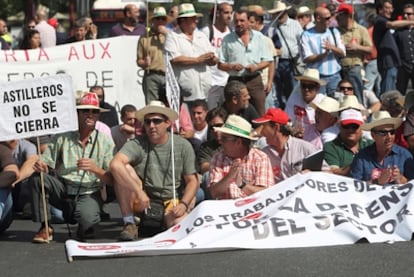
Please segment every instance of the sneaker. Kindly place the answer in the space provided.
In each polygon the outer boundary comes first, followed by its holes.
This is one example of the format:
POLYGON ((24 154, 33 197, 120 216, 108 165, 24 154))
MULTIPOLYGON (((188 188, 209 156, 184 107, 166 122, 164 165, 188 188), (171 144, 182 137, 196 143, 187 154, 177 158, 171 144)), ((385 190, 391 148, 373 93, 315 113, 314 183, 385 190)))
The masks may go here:
POLYGON ((32 241, 34 243, 47 243, 53 240, 53 227, 52 229, 49 225, 48 240, 47 238, 46 227, 41 227, 37 234, 35 236, 32 241))
POLYGON ((77 232, 77 236, 80 241, 82 241, 86 239, 91 239, 95 238, 95 229, 92 227, 91 227, 84 231, 82 231, 82 227, 79 225, 77 232))
POLYGON ((135 224, 129 223, 128 223, 124 225, 123 230, 120 235, 120 236, 119 240, 124 241, 132 241, 138 239, 138 228, 135 224))

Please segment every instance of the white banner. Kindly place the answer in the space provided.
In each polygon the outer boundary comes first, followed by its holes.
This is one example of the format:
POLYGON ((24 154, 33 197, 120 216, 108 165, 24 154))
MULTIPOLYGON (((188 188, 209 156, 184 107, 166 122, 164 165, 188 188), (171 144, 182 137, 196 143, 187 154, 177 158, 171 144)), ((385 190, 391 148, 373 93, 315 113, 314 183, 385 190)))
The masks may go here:
POLYGON ((232 249, 255 249, 301 247, 352 244, 363 238, 371 242, 410 241, 414 228, 412 182, 399 186, 388 186, 369 185, 364 182, 327 173, 314 172, 306 174, 298 174, 264 191, 243 199, 233 200, 203 201, 181 223, 154 237, 133 242, 95 243, 83 243, 72 240, 66 241, 66 249, 69 260, 76 256, 106 256, 133 255, 137 256, 150 255, 183 254, 217 251, 232 249))
POLYGON ((0 141, 52 134, 60 133, 78 129, 78 123, 76 111, 75 98, 73 93, 71 76, 64 74, 55 75, 55 76, 10 82, 4 82, 0 83, 1 88, 0 93, 0 134, 0 141))
POLYGON ((232 5, 234 4, 234 0, 200 0, 197 2, 204 3, 210 3, 215 4, 228 3, 232 5))
POLYGON ((4 50, 0 51, 0 81, 11 81, 41 77, 53 76, 59 73, 66 73, 72 77, 74 91, 83 92, 89 91, 89 88, 95 85, 100 85, 104 87, 105 91, 105 101, 115 106, 118 111, 125 104, 134 104, 138 109, 144 106, 145 102, 142 90, 142 78, 144 71, 136 65, 136 61, 138 36, 122 36, 113 38, 93 40, 88 40, 49 48, 29 50, 4 50))

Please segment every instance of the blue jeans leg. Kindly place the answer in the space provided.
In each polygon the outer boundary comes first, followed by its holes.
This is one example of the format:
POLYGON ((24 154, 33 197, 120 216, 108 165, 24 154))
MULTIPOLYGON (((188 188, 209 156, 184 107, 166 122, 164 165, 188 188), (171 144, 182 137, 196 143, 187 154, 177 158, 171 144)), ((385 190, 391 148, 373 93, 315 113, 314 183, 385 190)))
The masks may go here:
POLYGON ((395 90, 396 88, 396 83, 398 70, 396 67, 392 67, 385 70, 381 75, 382 79, 381 86, 381 94, 391 90, 395 90))
POLYGON ((7 188, 3 188, 1 189, 0 190, 0 233, 4 231, 11 225, 13 217, 12 212, 12 208, 13 204, 11 190, 7 188))

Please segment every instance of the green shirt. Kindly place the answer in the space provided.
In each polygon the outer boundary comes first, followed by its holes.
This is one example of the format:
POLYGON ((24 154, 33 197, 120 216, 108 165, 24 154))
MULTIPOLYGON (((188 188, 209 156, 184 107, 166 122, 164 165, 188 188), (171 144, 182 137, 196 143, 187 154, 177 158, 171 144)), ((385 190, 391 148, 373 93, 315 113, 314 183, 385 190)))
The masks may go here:
MULTIPOLYGON (((165 144, 151 145, 148 140, 147 136, 143 135, 136 138, 125 143, 120 152, 127 156, 130 164, 134 167, 138 175, 144 182, 144 189, 150 198, 160 198, 164 200, 173 199, 173 193, 172 163, 171 154, 171 137, 168 133, 169 138, 165 144), (148 156, 150 161, 147 162, 148 156)), ((194 151, 190 143, 185 139, 174 134, 174 159, 176 192, 180 195, 183 176, 196 173, 195 166, 195 156, 194 151)))
POLYGON ((79 184, 83 185, 79 194, 92 193, 99 190, 101 186, 100 181, 94 173, 77 169, 77 161, 82 158, 90 158, 94 160, 97 167, 107 170, 109 169, 109 164, 113 157, 115 149, 115 145, 109 136, 94 130, 90 136, 90 140, 86 145, 84 149, 81 143, 78 130, 64 133, 54 136, 45 151, 42 155, 42 159, 50 168, 54 169, 58 177, 64 180, 67 185, 67 191, 69 195, 76 195, 79 184), (91 153, 95 138, 97 140, 91 156, 91 153), (98 132, 98 136, 95 135, 98 132))
MULTIPOLYGON (((338 135, 336 139, 332 141, 328 142, 324 145, 324 158, 330 166, 336 166, 340 168, 351 165, 352 162, 355 155, 345 144, 338 135)), ((360 137, 359 143, 358 150, 360 150, 373 143, 373 141, 365 138, 360 137)))

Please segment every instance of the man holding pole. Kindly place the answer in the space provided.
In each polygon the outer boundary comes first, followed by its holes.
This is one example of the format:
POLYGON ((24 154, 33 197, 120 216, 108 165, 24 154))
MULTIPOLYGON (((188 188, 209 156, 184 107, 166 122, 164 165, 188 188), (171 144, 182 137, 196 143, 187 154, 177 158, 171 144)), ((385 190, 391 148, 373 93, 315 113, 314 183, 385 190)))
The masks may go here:
MULTIPOLYGON (((100 112, 105 111, 99 107, 99 99, 95 93, 87 93, 80 100, 80 104, 76 106, 79 126, 78 131, 72 131, 54 136, 44 153, 34 166, 34 170, 39 173, 49 173, 53 170, 55 174, 43 174, 34 178, 33 193, 33 216, 35 221, 41 222, 41 227, 33 239, 34 243, 47 243, 53 239, 53 228, 48 225, 47 218, 50 218, 50 204, 44 210, 44 205, 49 203, 62 210, 67 199, 74 199, 76 203, 74 211, 70 216, 80 224, 77 233, 79 239, 93 238, 94 232, 94 226, 100 222, 100 207, 102 202, 100 191, 102 184, 112 184, 112 175, 107 171, 115 149, 113 141, 107 136, 94 129, 100 112), (42 190, 44 180, 44 196, 42 190)), ((72 219, 65 218, 68 222, 72 219)))
POLYGON ((191 144, 185 139, 179 136, 170 134, 169 129, 171 125, 178 117, 177 113, 159 101, 152 101, 150 104, 136 112, 136 118, 144 123, 145 134, 127 142, 115 156, 110 165, 110 169, 115 179, 115 189, 124 222, 124 228, 120 235, 120 241, 130 241, 138 238, 138 229, 135 223, 134 212, 147 212, 153 205, 154 200, 162 201, 163 209, 163 226, 170 227, 182 220, 194 206, 196 192, 199 186, 196 175, 195 162, 195 155, 191 144))

